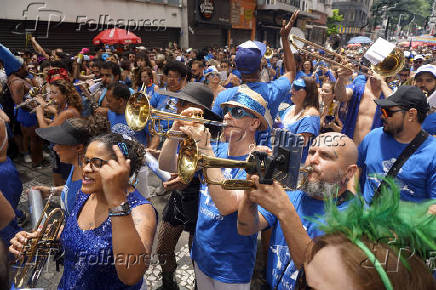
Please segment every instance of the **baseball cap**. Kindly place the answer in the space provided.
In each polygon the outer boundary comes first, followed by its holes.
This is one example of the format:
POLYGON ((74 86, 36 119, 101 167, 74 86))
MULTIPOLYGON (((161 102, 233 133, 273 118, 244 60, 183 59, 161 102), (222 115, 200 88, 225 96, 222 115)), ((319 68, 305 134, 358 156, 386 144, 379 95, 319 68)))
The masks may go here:
POLYGON ((3 63, 6 75, 8 76, 15 72, 16 72, 20 69, 24 62, 22 58, 17 57, 11 53, 9 49, 1 44, 0 45, 0 59, 3 63))
POLYGON ((381 99, 375 100, 376 104, 382 107, 400 106, 407 109, 414 108, 421 112, 427 112, 429 109, 429 107, 426 96, 424 94, 420 89, 414 86, 401 86, 391 95, 385 99, 381 99))
POLYGON ((427 64, 429 65, 424 65, 419 67, 417 71, 416 70, 415 78, 421 73, 426 72, 430 72, 436 79, 436 67, 435 65, 427 64))
POLYGON ((250 74, 255 72, 260 69, 260 66, 262 57, 266 51, 266 45, 262 43, 257 41, 253 41, 249 40, 239 45, 237 49, 236 56, 235 60, 237 69, 244 74, 250 74))
POLYGON ((70 123, 70 120, 66 120, 65 122, 58 126, 49 127, 43 128, 38 128, 35 130, 37 135, 46 140, 52 143, 62 145, 68 145, 72 146, 75 145, 86 144, 90 136, 83 133, 83 130, 77 129, 70 123))
POLYGON ((419 54, 414 57, 414 61, 419 60, 424 60, 424 57, 420 54, 419 54))

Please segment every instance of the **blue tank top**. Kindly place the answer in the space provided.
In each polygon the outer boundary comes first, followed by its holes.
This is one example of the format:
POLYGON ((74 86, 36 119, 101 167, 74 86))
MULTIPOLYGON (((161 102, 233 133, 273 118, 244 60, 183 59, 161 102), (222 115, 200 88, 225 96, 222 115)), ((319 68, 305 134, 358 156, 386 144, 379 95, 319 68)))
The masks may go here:
MULTIPOLYGON (((61 235, 61 243, 65 250, 64 272, 57 289, 140 289, 143 281, 139 281, 136 285, 128 286, 121 282, 118 277, 114 263, 112 244, 112 225, 109 217, 99 226, 92 230, 81 230, 78 224, 78 216, 89 196, 80 190, 77 197, 76 204, 71 214, 67 219, 64 229, 61 235)), ((131 209, 144 204, 149 204, 151 203, 136 190, 129 194, 127 199, 131 209)))

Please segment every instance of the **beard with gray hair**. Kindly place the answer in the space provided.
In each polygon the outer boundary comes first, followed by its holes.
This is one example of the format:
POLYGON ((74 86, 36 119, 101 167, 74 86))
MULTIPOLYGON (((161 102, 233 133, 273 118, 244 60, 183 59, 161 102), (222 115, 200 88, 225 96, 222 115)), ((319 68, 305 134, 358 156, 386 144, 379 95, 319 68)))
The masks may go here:
POLYGON ((341 170, 336 171, 337 177, 334 179, 338 181, 332 183, 320 180, 309 181, 302 185, 300 189, 306 193, 310 197, 323 200, 323 199, 327 198, 337 197, 339 189, 343 185, 341 181, 342 177, 344 176, 344 172, 341 170))
POLYGON ((301 189, 303 191, 309 196, 313 198, 320 199, 322 200, 326 198, 336 197, 338 193, 339 185, 336 183, 330 183, 322 181, 309 181, 302 186, 301 189))

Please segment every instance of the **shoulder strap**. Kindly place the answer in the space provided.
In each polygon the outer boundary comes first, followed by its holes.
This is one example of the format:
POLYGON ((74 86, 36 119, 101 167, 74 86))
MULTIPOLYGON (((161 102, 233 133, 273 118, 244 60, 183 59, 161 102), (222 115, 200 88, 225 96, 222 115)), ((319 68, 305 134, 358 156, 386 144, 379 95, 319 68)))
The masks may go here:
MULTIPOLYGON (((401 168, 404 164, 409 158, 424 142, 427 138, 428 137, 428 133, 422 130, 421 130, 417 135, 402 152, 395 162, 394 163, 388 172, 386 176, 387 177, 395 178, 398 174, 401 168)), ((372 200, 373 200, 379 196, 381 191, 381 187, 386 185, 386 183, 384 178, 375 192, 372 200)))

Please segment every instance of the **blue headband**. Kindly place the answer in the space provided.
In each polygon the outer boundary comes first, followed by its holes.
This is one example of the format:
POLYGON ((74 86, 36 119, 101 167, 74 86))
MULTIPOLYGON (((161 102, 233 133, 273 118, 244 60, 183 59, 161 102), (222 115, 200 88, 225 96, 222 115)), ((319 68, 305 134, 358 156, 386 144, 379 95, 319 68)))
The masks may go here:
POLYGON ((301 87, 306 88, 306 84, 304 80, 305 79, 299 78, 295 80, 294 81, 292 84, 293 87, 294 85, 297 86, 301 87))

